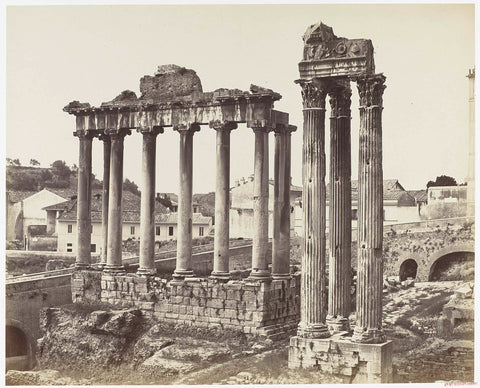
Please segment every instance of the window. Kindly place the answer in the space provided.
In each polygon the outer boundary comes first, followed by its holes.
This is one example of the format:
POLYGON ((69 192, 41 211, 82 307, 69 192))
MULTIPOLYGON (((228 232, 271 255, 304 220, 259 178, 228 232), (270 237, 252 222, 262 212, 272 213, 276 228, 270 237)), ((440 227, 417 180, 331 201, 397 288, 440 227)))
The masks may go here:
POLYGON ((68 224, 67 226, 68 230, 67 231, 68 233, 72 233, 73 227, 73 225, 72 224, 68 224))
POLYGON ((199 236, 204 236, 204 227, 199 227, 199 236))
POLYGON ((91 252, 94 253, 96 252, 96 244, 91 244, 91 252))
POLYGON ((358 210, 356 209, 352 209, 352 214, 351 216, 352 220, 357 220, 358 218, 358 212, 357 214, 358 210))
POLYGON ((67 252, 72 252, 72 243, 67 243, 67 252))
POLYGON ((130 229, 130 234, 133 235, 135 234, 135 226, 131 226, 130 229))
POLYGON ((156 226, 155 231, 155 233, 158 237, 160 234, 160 229, 161 231, 160 226, 156 226))
POLYGON ((168 231, 169 236, 173 236, 174 228, 173 226, 169 226, 169 233, 168 231))
POLYGON ((93 223, 91 226, 91 234, 93 234, 93 223))

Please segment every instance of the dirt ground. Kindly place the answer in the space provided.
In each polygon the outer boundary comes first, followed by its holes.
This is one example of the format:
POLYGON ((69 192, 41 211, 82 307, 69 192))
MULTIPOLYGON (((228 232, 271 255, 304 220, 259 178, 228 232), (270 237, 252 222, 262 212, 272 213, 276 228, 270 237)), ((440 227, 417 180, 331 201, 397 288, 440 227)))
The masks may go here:
MULTIPOLYGON (((288 339, 277 342, 269 340, 258 342, 250 341, 215 341, 190 337, 187 332, 184 336, 179 336, 177 331, 167 338, 163 332, 156 341, 174 341, 173 345, 167 346, 141 365, 123 364, 106 369, 88 370, 39 371, 44 377, 32 376, 30 380, 7 375, 7 384, 56 384, 60 385, 87 384, 103 385, 114 384, 124 385, 135 384, 277 384, 337 383, 341 381, 316 370, 291 370, 287 368, 288 350, 288 339)), ((443 282, 417 283, 413 287, 384 293, 384 329, 388 338, 394 342, 393 366, 395 383, 452 381, 473 382, 473 342, 474 326, 472 321, 460 322, 448 336, 438 329, 443 306, 449 301, 453 293, 463 282, 445 281, 443 282)))

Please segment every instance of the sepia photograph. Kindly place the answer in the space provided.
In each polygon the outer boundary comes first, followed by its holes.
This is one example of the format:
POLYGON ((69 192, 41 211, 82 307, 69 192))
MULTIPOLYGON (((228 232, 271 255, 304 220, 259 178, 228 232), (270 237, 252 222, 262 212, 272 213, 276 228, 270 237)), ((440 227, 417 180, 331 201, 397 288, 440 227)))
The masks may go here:
POLYGON ((433 383, 437 386, 478 385, 479 368, 475 273, 475 121, 476 2, 458 3, 273 4, 149 2, 15 2, 2 2, 3 32, 2 177, 4 273, 5 385, 185 385, 384 384, 433 383))

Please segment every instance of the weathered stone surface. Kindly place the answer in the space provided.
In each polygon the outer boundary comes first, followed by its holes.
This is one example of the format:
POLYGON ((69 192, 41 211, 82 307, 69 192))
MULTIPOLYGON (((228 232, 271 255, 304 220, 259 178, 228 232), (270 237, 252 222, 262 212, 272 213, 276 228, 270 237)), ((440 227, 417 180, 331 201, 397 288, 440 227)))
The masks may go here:
POLYGON ((138 99, 134 91, 126 90, 121 92, 121 94, 116 97, 111 101, 107 102, 103 102, 101 105, 102 107, 113 106, 126 106, 133 105, 139 103, 138 99))
POLYGON ((142 314, 140 310, 136 309, 130 309, 132 310, 108 311, 110 312, 102 311, 95 311, 90 314, 88 325, 91 329, 91 333, 102 334, 111 334, 115 336, 127 336, 132 333, 140 322, 140 318, 142 314))
POLYGON ((200 79, 194 70, 188 69, 175 65, 161 65, 158 69, 153 77, 146 75, 140 79, 140 84, 141 100, 149 100, 156 103, 163 103, 181 100, 191 100, 194 93, 200 93, 203 91, 200 79))
POLYGON ((195 369, 196 364, 191 362, 187 362, 163 358, 158 352, 156 354, 149 358, 139 366, 138 370, 143 374, 151 377, 156 376, 169 376, 181 374, 189 372, 195 369))
POLYGON ((77 380, 79 379, 74 380, 70 378, 62 376, 59 371, 49 369, 38 371, 23 371, 9 370, 6 374, 5 384, 8 385, 63 385, 86 384, 91 384, 91 382, 85 379, 77 380))

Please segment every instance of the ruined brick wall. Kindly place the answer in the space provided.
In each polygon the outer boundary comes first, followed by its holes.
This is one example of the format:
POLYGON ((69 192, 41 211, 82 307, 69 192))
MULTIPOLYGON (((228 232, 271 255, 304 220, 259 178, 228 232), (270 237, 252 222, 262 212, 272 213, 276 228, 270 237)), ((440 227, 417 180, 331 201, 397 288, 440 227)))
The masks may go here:
POLYGON ((435 258, 443 253, 446 254, 452 251, 461 251, 471 245, 473 250, 474 240, 474 232, 471 225, 457 226, 440 225, 437 227, 432 227, 422 231, 413 231, 409 230, 393 232, 387 230, 384 237, 384 276, 398 276, 401 264, 406 260, 411 259, 415 260, 418 266, 416 281, 428 281, 429 272, 435 258))
POLYGON ((252 334, 278 335, 275 327, 294 328, 298 322, 300 311, 300 274, 293 275, 291 279, 268 282, 251 282, 243 280, 220 283, 208 279, 194 278, 181 282, 169 281, 157 277, 153 278, 138 277, 134 274, 111 275, 95 271, 76 271, 72 283, 73 301, 88 302, 101 301, 125 307, 139 308, 156 319, 201 327, 215 327, 223 329, 237 330, 252 334))

